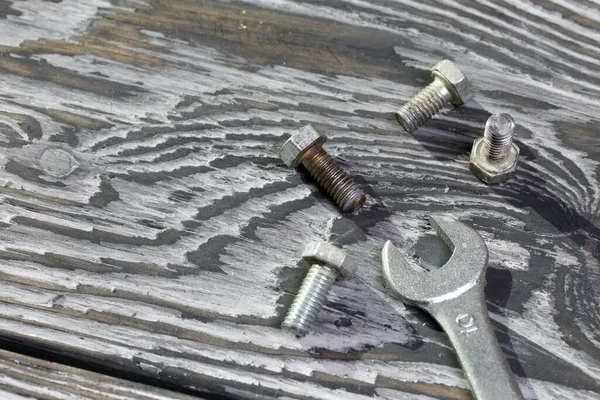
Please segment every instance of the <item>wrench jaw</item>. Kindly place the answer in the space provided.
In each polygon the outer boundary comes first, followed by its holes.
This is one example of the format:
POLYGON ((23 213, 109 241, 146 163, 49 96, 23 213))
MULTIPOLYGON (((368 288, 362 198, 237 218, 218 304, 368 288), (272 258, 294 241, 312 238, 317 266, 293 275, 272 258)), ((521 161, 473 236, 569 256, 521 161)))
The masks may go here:
POLYGON ((463 223, 449 217, 438 215, 433 215, 429 218, 431 224, 437 233, 453 252, 447 263, 439 269, 431 271, 419 270, 411 266, 404 257, 390 241, 386 242, 382 252, 382 264, 384 277, 388 288, 392 295, 406 303, 426 309, 434 304, 443 302, 459 296, 479 284, 484 278, 488 260, 487 246, 479 234, 474 230, 463 223))
MULTIPOLYGON (((432 227, 452 252, 462 252, 467 251, 472 252, 473 249, 478 250, 483 248, 487 249, 485 243, 479 234, 467 225, 453 218, 444 215, 434 214, 429 217, 429 222, 432 227)), ((479 261, 478 265, 482 265, 479 261)))
POLYGON ((459 283, 452 281, 442 269, 433 271, 419 270, 408 262, 398 249, 388 240, 382 249, 382 268, 385 282, 389 293, 395 298, 407 304, 421 308, 430 312, 437 309, 436 305, 446 302, 472 289, 478 283, 479 278, 475 277, 459 283))
POLYGON ((384 278, 387 288, 391 295, 405 303, 416 306, 424 307, 429 303, 428 299, 423 299, 418 286, 419 278, 423 278, 427 272, 418 270, 412 267, 391 241, 387 241, 382 250, 382 265, 384 278))
POLYGON ((438 235, 451 250, 452 254, 448 261, 431 276, 437 278, 437 292, 448 294, 454 292, 458 295, 480 283, 484 278, 488 263, 488 250, 484 240, 476 231, 467 225, 450 217, 441 215, 431 215, 429 219, 430 223, 438 235))
POLYGON ((448 217, 436 215, 430 217, 431 224, 453 253, 447 263, 440 268, 432 271, 418 270, 412 267, 394 245, 388 240, 382 251, 382 263, 384 278, 392 295, 407 304, 419 307, 433 316, 448 335, 455 349, 462 367, 468 378, 476 398, 495 400, 523 400, 522 394, 499 346, 488 317, 484 295, 484 276, 488 260, 488 252, 484 241, 478 233, 464 224, 448 217))

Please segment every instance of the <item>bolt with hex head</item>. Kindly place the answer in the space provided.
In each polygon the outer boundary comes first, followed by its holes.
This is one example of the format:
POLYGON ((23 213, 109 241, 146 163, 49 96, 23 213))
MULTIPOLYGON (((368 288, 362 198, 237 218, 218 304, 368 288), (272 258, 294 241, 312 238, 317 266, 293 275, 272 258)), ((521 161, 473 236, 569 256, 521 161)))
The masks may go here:
POLYGON ((357 265, 341 250, 328 242, 310 242, 306 247, 301 258, 312 264, 281 326, 282 329, 292 332, 298 336, 303 336, 308 333, 318 313, 327 301, 327 296, 337 278, 349 278, 354 275, 357 265))
POLYGON ((457 106, 467 103, 474 95, 471 83, 459 68, 452 62, 448 60, 443 60, 432 68, 431 72, 434 79, 432 83, 423 89, 415 96, 395 113, 396 118, 399 124, 408 132, 412 132, 429 120, 443 108, 447 103, 451 103, 457 106))
POLYGON ((306 125, 294 133, 283 145, 279 154, 283 162, 290 168, 296 168, 301 165, 305 167, 321 187, 330 195, 344 212, 353 212, 359 209, 364 203, 366 198, 364 192, 330 155, 322 147, 326 140, 326 136, 318 132, 310 125, 306 125))
POLYGON ((501 113, 490 116, 486 123, 485 128, 484 137, 475 139, 471 153, 469 166, 474 175, 487 184, 496 184, 507 180, 514 175, 516 171, 520 150, 517 144, 513 143, 514 135, 515 122, 511 114, 501 113))

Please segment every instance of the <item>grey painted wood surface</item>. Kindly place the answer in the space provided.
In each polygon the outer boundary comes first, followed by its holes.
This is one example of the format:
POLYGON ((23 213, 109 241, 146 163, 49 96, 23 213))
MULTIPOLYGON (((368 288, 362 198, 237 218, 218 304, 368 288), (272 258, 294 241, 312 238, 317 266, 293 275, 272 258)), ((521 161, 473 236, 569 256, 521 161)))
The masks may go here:
POLYGON ((445 251, 425 222, 428 214, 441 211, 460 218, 483 234, 491 253, 486 292, 489 312, 505 353, 527 399, 600 399, 600 223, 599 146, 598 126, 600 7, 596 1, 551 0, 538 2, 508 0, 448 1, 378 0, 217 2, 176 0, 4 1, 0 1, 0 336, 31 346, 194 390, 244 397, 383 399, 470 398, 470 393, 445 335, 427 317, 388 298, 381 280, 379 251, 387 238, 424 262, 441 264, 445 251), (307 266, 297 260, 309 240, 332 240, 360 262, 357 278, 337 285, 312 334, 299 340, 277 329, 307 266), (304 174, 286 169, 277 158, 277 148, 294 129, 310 122, 330 136, 326 146, 365 187, 371 199, 358 215, 342 215, 304 174), (476 100, 443 114, 411 135, 402 132, 391 114, 429 80, 428 68, 443 58, 455 59, 479 87, 476 100), (492 112, 509 112, 517 119, 521 160, 516 178, 492 189, 481 183, 467 170, 470 147, 492 112))
POLYGON ((7 400, 41 399, 50 400, 76 400, 98 399, 107 400, 138 399, 147 400, 194 399, 195 397, 140 384, 58 364, 6 351, 0 349, 0 398, 7 400))

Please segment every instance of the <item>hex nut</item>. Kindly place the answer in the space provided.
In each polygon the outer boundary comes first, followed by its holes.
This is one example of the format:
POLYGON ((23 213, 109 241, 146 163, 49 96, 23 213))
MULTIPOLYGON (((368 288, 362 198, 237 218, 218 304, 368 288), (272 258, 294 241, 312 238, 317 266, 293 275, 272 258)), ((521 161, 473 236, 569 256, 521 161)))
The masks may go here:
POLYGON ((295 132, 283 145, 279 153, 281 159, 289 168, 297 168, 301 161, 301 157, 306 150, 315 145, 318 144, 322 145, 326 140, 326 136, 318 132, 310 125, 306 125, 295 132))
POLYGON ((310 242, 306 247, 301 257, 310 263, 322 263, 338 270, 341 276, 345 278, 349 278, 356 272, 357 266, 344 252, 332 244, 325 242, 310 242))
POLYGON ((519 147, 514 143, 511 144, 510 150, 505 158, 501 160, 493 160, 488 157, 483 146, 484 142, 484 138, 477 138, 474 142, 470 158, 470 163, 469 168, 477 178, 488 184, 496 184, 508 180, 516 171, 518 159, 520 151, 519 147))
POLYGON ((453 96, 452 103, 455 105, 461 105, 466 103, 474 97, 474 90, 471 83, 461 70, 452 62, 448 60, 443 60, 434 66, 431 71, 433 76, 441 79, 448 83, 447 87, 452 92, 453 96))

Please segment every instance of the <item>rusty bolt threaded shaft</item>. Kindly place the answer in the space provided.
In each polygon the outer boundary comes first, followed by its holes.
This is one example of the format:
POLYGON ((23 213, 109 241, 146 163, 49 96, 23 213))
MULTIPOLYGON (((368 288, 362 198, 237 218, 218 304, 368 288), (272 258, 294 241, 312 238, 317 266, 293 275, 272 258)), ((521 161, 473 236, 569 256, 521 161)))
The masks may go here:
POLYGON ((314 146, 306 152, 302 158, 301 163, 309 172, 317 182, 334 200, 344 212, 353 212, 361 207, 365 201, 365 196, 362 190, 354 181, 340 166, 335 159, 328 154, 321 146, 314 146))
POLYGON ((319 133, 309 124, 297 130, 285 143, 280 150, 280 157, 288 167, 296 168, 300 165, 304 166, 318 183, 339 206, 344 212, 353 212, 357 210, 364 204, 366 197, 363 191, 355 182, 342 168, 335 159, 324 150, 322 146, 326 140, 326 136, 319 133))

